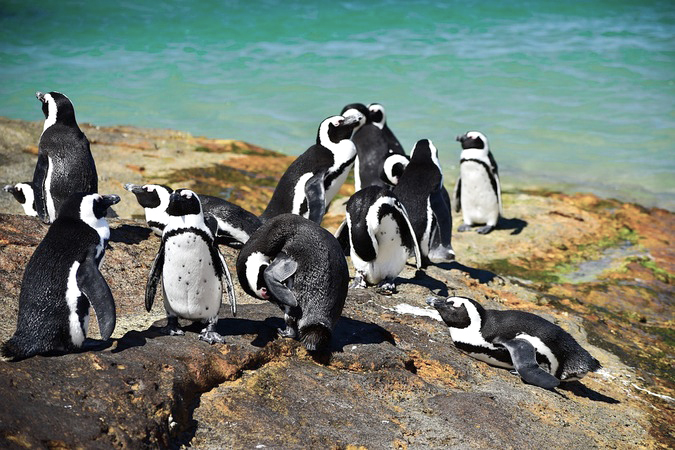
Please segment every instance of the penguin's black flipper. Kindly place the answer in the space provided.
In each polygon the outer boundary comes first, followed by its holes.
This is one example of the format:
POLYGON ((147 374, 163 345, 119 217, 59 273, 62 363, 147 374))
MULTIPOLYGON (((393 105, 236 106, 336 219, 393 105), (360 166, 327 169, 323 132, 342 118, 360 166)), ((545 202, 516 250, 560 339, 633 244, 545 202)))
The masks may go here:
POLYGON ((297 270, 298 266, 297 262, 283 253, 280 253, 270 264, 265 270, 263 275, 269 292, 277 300, 281 303, 290 307, 297 307, 298 303, 294 293, 291 290, 284 282, 288 280, 290 285, 289 278, 293 276, 297 270))
POLYGON ((209 213, 204 213, 204 220, 207 227, 208 227, 212 234, 214 238, 215 239, 218 234, 217 235, 218 229, 218 224, 217 220, 214 216, 209 213))
POLYGON ((343 250, 345 256, 349 256, 350 254, 349 232, 349 228, 345 219, 341 224, 337 230, 334 235, 340 244, 343 250))
POLYGON ((398 200, 393 204, 405 221, 405 226, 399 226, 399 233, 401 233, 401 238, 404 245, 413 251, 416 262, 416 267, 420 270, 422 263, 422 259, 418 241, 417 241, 415 233, 404 206, 398 200))
POLYGON ((316 223, 320 224, 325 212, 326 205, 325 202, 324 172, 318 172, 311 177, 305 184, 305 193, 308 204, 309 215, 308 219, 316 223))
POLYGON ((160 248, 153 262, 146 287, 145 298, 145 306, 147 311, 150 312, 153 305, 158 283, 161 277, 164 261, 164 241, 162 241, 160 248))
POLYGON ((536 360, 536 352, 534 346, 529 342, 523 339, 514 339, 508 340, 497 338, 493 342, 504 347, 508 350, 516 370, 522 379, 529 384, 535 385, 547 389, 551 389, 556 387, 560 384, 560 380, 544 370, 540 368, 536 360))
POLYGON ((116 322, 116 312, 115 303, 109 287, 99 270, 95 258, 95 249, 92 248, 84 262, 80 266, 77 271, 76 278, 78 287, 82 293, 86 296, 95 311, 98 322, 100 333, 103 340, 108 340, 112 334, 114 330, 116 322))
POLYGON ((461 178, 458 178, 457 182, 454 189, 453 196, 453 201, 455 205, 455 212, 458 213, 461 209, 461 178))

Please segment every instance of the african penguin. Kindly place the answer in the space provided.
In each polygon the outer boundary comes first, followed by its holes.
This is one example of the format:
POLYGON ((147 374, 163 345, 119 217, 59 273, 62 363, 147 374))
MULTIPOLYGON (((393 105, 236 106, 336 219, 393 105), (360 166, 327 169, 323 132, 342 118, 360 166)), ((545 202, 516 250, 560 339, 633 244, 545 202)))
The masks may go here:
POLYGON ((372 123, 370 119, 370 113, 368 109, 364 104, 358 103, 353 103, 345 106, 342 110, 342 115, 353 114, 358 114, 364 117, 363 123, 353 135, 352 140, 356 148, 357 155, 354 166, 355 186, 356 191, 371 185, 382 186, 384 185, 380 178, 381 167, 389 151, 387 141, 381 128, 372 123))
POLYGON ((61 205, 71 194, 80 192, 95 193, 98 189, 97 172, 88 139, 80 129, 76 121, 74 108, 70 100, 63 94, 56 92, 45 93, 37 92, 36 97, 41 103, 45 119, 43 131, 39 140, 38 157, 32 181, 36 196, 37 215, 47 223, 54 222, 61 205))
POLYGON ((14 197, 21 205, 26 215, 34 217, 38 216, 36 208, 35 197, 35 192, 33 188, 32 182, 24 182, 22 183, 17 183, 13 185, 6 185, 3 189, 7 192, 11 193, 14 197))
POLYGON ((286 328, 278 331, 282 336, 299 339, 308 351, 322 350, 329 347, 332 331, 341 314, 348 291, 349 275, 347 263, 339 243, 329 232, 310 220, 294 214, 282 214, 269 220, 255 232, 243 247, 237 260, 237 274, 243 288, 249 295, 272 302, 284 311, 286 328))
POLYGON ((481 234, 486 234, 494 229, 502 212, 501 190, 497 164, 489 149, 488 139, 481 132, 471 131, 455 139, 463 145, 460 160, 460 174, 454 190, 453 197, 456 212, 462 211, 463 223, 457 230, 461 232, 469 230, 473 225, 485 225, 476 231, 481 234))
POLYGON ((189 189, 178 189, 171 194, 167 212, 170 218, 163 231, 159 250, 151 268, 145 294, 145 305, 148 312, 152 309, 158 283, 161 277, 164 297, 164 306, 167 313, 168 323, 161 331, 166 334, 175 335, 185 334, 178 327, 178 318, 206 322, 207 326, 201 331, 199 338, 209 343, 224 343, 224 338, 215 330, 222 298, 223 282, 225 282, 233 316, 236 315, 236 300, 231 276, 224 259, 215 243, 212 232, 206 225, 199 197, 189 189))
POLYGON ((418 270, 420 266, 421 258, 415 234, 404 207, 387 187, 370 186, 357 191, 346 204, 346 218, 336 233, 336 238, 350 255, 357 274, 351 287, 358 288, 378 284, 378 288, 381 293, 389 294, 397 292, 394 280, 403 269, 409 256, 415 255, 418 270))
POLYGON ((404 155, 405 151, 399 141, 389 127, 386 120, 386 114, 383 106, 378 103, 372 103, 368 105, 370 121, 376 126, 382 130, 384 138, 387 141, 389 154, 397 154, 404 155))
POLYGON ((422 258, 422 267, 428 266, 432 259, 435 262, 454 259, 454 252, 450 244, 450 231, 451 227, 450 206, 445 203, 443 183, 443 176, 438 159, 438 151, 431 141, 427 139, 422 139, 417 142, 411 154, 409 162, 400 176, 398 182, 393 191, 405 208, 416 235, 422 258), (441 236, 436 238, 437 233, 441 236))
MULTIPOLYGON (((233 248, 240 248, 247 241, 250 236, 261 224, 260 218, 237 205, 217 197, 198 194, 208 226, 215 227, 215 237, 217 243, 227 245, 233 248)), ((146 223, 159 236, 170 219, 167 211, 170 196, 173 191, 169 186, 152 184, 138 185, 127 183, 123 187, 135 195, 139 204, 144 207, 146 223)))
POLYGON ((450 297, 446 299, 430 297, 426 302, 437 309, 449 329, 453 341, 456 347, 477 359, 499 367, 514 368, 525 382, 548 389, 558 386, 561 381, 571 381, 580 379, 590 372, 596 371, 601 368, 600 363, 578 344, 571 335, 558 326, 534 314, 521 311, 486 310, 475 300, 463 297, 450 297))
POLYGON ((94 308, 103 340, 108 340, 114 330, 116 319, 115 303, 108 285, 99 270, 103 259, 110 232, 105 216, 108 208, 121 200, 117 195, 107 195, 75 193, 62 203, 58 216, 29 260, 24 273, 19 300, 19 309, 16 333, 0 349, 5 358, 22 359, 38 354, 62 351, 68 352, 82 347, 88 328, 90 305, 94 308))
POLYGON ((323 120, 319 127, 315 144, 310 147, 293 162, 282 176, 265 211, 261 214, 260 219, 264 222, 280 214, 289 213, 300 215, 317 223, 321 222, 329 204, 344 182, 354 163, 356 155, 356 149, 351 139, 353 132, 365 122, 365 118, 360 112, 352 112, 343 116, 333 116, 323 120))

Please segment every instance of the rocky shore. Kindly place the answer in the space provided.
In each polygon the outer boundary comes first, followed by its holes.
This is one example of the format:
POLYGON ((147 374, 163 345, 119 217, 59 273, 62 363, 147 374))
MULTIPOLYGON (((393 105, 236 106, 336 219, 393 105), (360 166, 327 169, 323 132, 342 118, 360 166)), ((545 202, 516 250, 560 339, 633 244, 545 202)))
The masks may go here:
MULTIPOLYGON (((197 327, 182 336, 162 336, 153 328, 165 322, 161 301, 147 314, 143 302, 145 282, 160 240, 146 228, 134 196, 122 188, 123 183, 164 183, 222 197, 260 214, 291 157, 239 141, 205 139, 176 131, 82 125, 97 163, 100 193, 117 193, 123 200, 114 208, 119 218, 109 219, 112 235, 102 270, 116 300, 118 321, 111 341, 91 351, 56 357, 36 357, 16 363, 0 362, 0 448, 178 448, 509 448, 674 447, 675 380, 673 369, 673 310, 675 266, 675 214, 584 194, 568 195, 550 192, 507 191, 503 194, 505 217, 492 234, 456 233, 452 241, 458 260, 417 271, 409 265, 399 277, 399 293, 384 297, 372 289, 352 290, 334 336, 332 358, 315 360, 296 342, 275 337, 283 316, 275 306, 249 297, 236 285, 240 308, 235 319, 224 305, 218 329, 228 343, 211 346, 196 339, 197 327), (553 392, 524 384, 518 377, 465 356, 454 347, 446 329, 424 302, 429 295, 467 295, 492 308, 519 309, 542 315, 569 331, 604 367, 553 392)), ((2 191, 0 203, 0 341, 10 338, 15 328, 21 279, 25 265, 48 228, 36 219, 25 217, 15 200, 2 191)), ((31 179, 42 123, 0 118, 0 181, 3 185, 31 179)), ((343 218, 344 202, 354 189, 348 182, 322 224, 333 231, 343 218)), ((221 246, 231 271, 237 251, 221 246)), ((92 319, 90 338, 99 336, 92 319)))

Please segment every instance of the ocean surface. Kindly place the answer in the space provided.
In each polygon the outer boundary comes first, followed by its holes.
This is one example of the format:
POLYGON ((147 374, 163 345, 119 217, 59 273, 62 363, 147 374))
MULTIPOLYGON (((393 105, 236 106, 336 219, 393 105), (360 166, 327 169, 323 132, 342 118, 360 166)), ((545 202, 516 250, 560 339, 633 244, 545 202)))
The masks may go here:
POLYGON ((457 175, 460 147, 454 136, 475 129, 487 134, 505 187, 545 187, 571 192, 582 191, 675 210, 675 2, 669 1, 436 1, 378 0, 353 2, 231 1, 14 1, 0 0, 0 115, 29 120, 44 119, 34 91, 61 91, 73 100, 79 122, 177 129, 208 137, 239 139, 297 156, 314 142, 319 123, 352 102, 381 103, 386 109, 390 126, 408 152, 418 139, 429 138, 438 146, 448 186, 453 186, 457 175))

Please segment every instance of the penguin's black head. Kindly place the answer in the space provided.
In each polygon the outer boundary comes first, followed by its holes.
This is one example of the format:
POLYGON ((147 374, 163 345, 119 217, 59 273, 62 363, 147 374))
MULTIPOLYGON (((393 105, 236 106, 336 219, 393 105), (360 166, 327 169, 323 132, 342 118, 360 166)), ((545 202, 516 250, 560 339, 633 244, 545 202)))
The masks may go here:
POLYGON ((200 201, 197 195, 192 191, 188 189, 178 189, 171 194, 169 205, 167 209, 167 213, 172 216, 183 216, 200 214, 202 210, 200 201))
POLYGON ((42 104, 42 110, 46 120, 53 123, 57 122, 68 125, 76 124, 74 108, 70 100, 65 95, 55 91, 47 93, 38 92, 36 92, 36 97, 42 104))
POLYGON ((326 119, 322 122, 319 128, 317 138, 317 144, 329 147, 344 140, 350 139, 353 133, 365 123, 365 116, 354 110, 350 110, 351 114, 347 116, 333 116, 326 119))
POLYGON ((21 204, 25 203, 26 199, 22 188, 21 187, 21 183, 17 183, 16 185, 8 185, 4 186, 3 190, 12 194, 15 199, 21 204))
POLYGON ((481 133, 476 131, 472 131, 460 136, 457 136, 456 140, 460 142, 462 146, 462 149, 486 149, 488 146, 487 138, 481 133))
POLYGON ((372 103, 368 105, 368 118, 370 122, 376 125, 381 129, 383 128, 386 122, 386 118, 385 111, 382 105, 377 103, 372 103))
POLYGON ((410 155, 410 161, 418 161, 425 162, 431 160, 440 168, 440 164, 438 161, 438 153, 437 149, 434 145, 431 140, 427 139, 420 139, 415 145, 410 155))
POLYGON ((142 186, 128 183, 124 185, 125 190, 132 192, 136 197, 139 204, 145 208, 157 208, 162 202, 162 197, 169 197, 173 191, 170 187, 163 185, 158 185, 150 184, 142 186))
POLYGON ((340 114, 345 117, 359 114, 363 116, 363 124, 370 123, 369 116, 370 116, 368 108, 364 104, 358 103, 352 103, 344 106, 340 114))
POLYGON ((453 328, 466 328, 470 326, 472 322, 471 313, 477 313, 482 316, 483 307, 475 301, 465 297, 449 297, 446 299, 431 297, 426 300, 428 304, 436 309, 447 326, 453 328))
POLYGON ((393 186, 397 185, 400 178, 409 162, 408 158, 404 155, 396 154, 390 154, 385 160, 380 175, 381 180, 388 184, 393 186))
POLYGON ((90 224, 94 223, 98 220, 106 216, 108 208, 120 201, 120 197, 116 195, 100 195, 96 193, 75 193, 66 199, 59 209, 58 219, 65 218, 70 218, 80 220, 90 224))

